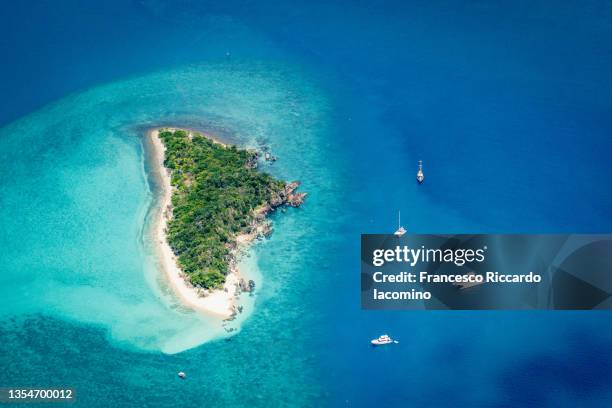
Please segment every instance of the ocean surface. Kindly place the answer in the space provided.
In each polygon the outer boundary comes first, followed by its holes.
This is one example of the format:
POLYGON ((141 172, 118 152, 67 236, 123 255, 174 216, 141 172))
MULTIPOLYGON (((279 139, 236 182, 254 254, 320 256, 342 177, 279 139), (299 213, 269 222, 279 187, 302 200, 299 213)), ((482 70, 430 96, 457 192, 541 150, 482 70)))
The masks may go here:
POLYGON ((0 275, 0 386, 76 387, 77 407, 161 406, 268 406, 597 407, 612 405, 612 328, 608 312, 362 312, 359 302, 359 234, 394 231, 398 209, 409 233, 525 232, 612 232, 612 23, 612 5, 605 2, 364 1, 252 2, 133 1, 129 2, 37 1, 26 4, 1 3, 0 78, 0 275), (260 279, 251 313, 233 324, 238 330, 230 337, 217 322, 182 308, 160 277, 147 230, 156 192, 148 177, 142 138, 148 127, 174 125, 206 130, 243 147, 267 143, 279 160, 263 169, 285 180, 300 180, 309 197, 303 207, 275 215, 273 237, 256 245, 242 265, 260 279), (401 342, 392 348, 372 349, 368 341, 386 331, 401 342), (418 188, 414 181, 417 160, 424 160, 427 182, 418 188), (188 380, 177 379, 177 371, 186 371, 188 380))

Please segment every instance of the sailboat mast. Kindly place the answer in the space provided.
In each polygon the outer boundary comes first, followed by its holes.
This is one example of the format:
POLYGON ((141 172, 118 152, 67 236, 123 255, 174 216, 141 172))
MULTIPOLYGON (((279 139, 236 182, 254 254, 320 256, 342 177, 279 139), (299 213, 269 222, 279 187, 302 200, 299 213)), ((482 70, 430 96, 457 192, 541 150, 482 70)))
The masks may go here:
POLYGON ((401 211, 398 211, 398 230, 401 226, 401 211))

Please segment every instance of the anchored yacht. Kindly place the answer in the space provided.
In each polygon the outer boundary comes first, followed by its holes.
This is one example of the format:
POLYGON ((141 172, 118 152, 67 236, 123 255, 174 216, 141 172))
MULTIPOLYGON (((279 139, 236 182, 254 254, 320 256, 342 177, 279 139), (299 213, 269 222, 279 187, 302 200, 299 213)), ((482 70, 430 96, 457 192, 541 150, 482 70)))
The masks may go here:
POLYGON ((379 338, 371 340, 371 344, 375 346, 377 346, 389 344, 394 343, 398 343, 398 342, 391 339, 388 335, 384 334, 379 337, 379 338))
POLYGON ((419 167, 418 169, 416 178, 419 184, 422 184, 424 180, 424 174, 422 168, 422 162, 423 161, 419 160, 419 167))

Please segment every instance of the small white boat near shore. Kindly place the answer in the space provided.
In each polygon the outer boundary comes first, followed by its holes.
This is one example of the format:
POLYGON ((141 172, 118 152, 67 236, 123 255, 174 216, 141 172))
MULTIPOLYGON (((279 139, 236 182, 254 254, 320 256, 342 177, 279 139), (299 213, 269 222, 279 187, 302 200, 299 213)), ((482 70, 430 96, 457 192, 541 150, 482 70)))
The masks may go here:
POLYGON ((391 339, 388 335, 384 334, 379 337, 379 338, 371 340, 371 344, 375 346, 379 346, 384 345, 391 344, 395 343, 396 344, 400 342, 391 339))

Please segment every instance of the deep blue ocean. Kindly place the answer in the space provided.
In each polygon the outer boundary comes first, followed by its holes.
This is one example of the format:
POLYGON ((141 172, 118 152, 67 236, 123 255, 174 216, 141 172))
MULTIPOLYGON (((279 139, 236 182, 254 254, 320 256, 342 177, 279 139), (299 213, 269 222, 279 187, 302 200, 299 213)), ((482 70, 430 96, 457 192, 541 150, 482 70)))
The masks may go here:
POLYGON ((0 386, 70 386, 77 389, 77 407, 145 406, 192 407, 198 406, 589 407, 612 407, 612 320, 608 312, 507 312, 361 311, 360 306, 360 234, 393 232, 400 209, 404 226, 412 233, 498 233, 612 232, 612 6, 609 2, 521 1, 317 1, 289 2, 121 1, 65 1, 1 2, 0 135, 0 386), (203 129, 244 147, 268 143, 280 160, 265 169, 284 179, 300 179, 310 198, 302 208, 275 216, 273 237, 253 248, 247 263, 262 276, 253 311, 233 337, 221 336, 215 324, 181 307, 162 285, 147 239, 148 215, 156 194, 149 185, 141 140, 146 128, 161 125, 180 125, 203 129), (386 332, 401 341, 391 348, 372 349, 368 340, 386 332), (424 160, 427 180, 420 188, 414 182, 417 160, 424 160), (181 369, 189 375, 184 382, 175 376, 181 369))

